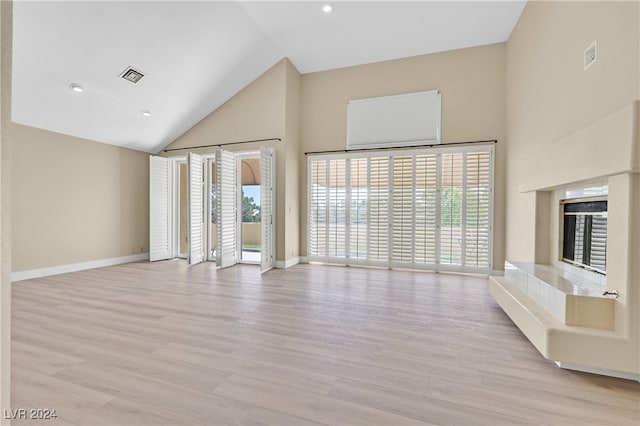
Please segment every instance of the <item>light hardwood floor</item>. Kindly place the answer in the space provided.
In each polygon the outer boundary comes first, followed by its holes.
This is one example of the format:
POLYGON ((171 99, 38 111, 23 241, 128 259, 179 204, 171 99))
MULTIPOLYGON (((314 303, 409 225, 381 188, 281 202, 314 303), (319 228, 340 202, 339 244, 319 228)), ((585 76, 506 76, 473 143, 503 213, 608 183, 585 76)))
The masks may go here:
POLYGON ((445 274, 305 265, 260 275, 256 266, 241 265, 217 272, 210 262, 188 268, 183 260, 152 263, 141 262, 13 283, 12 408, 56 409, 58 419, 41 423, 52 425, 178 425, 182 424, 281 425, 394 425, 419 424, 491 425, 538 424, 569 425, 639 425, 640 385, 635 382, 563 370, 541 357, 487 293, 487 278, 445 274))

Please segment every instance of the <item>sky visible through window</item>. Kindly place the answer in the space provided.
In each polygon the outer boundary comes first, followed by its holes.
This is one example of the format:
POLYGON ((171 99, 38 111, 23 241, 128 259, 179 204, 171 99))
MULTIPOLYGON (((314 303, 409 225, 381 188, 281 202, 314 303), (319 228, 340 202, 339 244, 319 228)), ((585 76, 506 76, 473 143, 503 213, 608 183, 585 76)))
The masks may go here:
POLYGON ((242 190, 243 190, 244 196, 253 198, 255 205, 260 206, 260 185, 243 185, 242 190))

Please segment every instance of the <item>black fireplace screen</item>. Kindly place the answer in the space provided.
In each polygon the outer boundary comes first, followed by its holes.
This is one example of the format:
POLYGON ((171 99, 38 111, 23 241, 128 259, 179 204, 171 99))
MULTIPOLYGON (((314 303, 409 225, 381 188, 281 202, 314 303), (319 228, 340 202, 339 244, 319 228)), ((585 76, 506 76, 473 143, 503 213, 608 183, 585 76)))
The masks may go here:
POLYGON ((607 201, 585 201, 583 202, 568 202, 563 205, 563 233, 562 256, 564 261, 606 274, 607 215, 607 201))

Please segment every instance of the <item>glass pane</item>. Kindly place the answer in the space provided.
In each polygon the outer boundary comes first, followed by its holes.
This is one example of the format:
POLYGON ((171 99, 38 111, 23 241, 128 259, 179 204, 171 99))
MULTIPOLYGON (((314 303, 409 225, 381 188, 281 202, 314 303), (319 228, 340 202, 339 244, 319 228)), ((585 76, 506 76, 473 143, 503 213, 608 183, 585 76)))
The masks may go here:
POLYGON ((261 258, 261 194, 260 157, 254 158, 246 158, 241 160, 241 181, 242 183, 241 192, 241 260, 251 262, 260 262, 261 258))

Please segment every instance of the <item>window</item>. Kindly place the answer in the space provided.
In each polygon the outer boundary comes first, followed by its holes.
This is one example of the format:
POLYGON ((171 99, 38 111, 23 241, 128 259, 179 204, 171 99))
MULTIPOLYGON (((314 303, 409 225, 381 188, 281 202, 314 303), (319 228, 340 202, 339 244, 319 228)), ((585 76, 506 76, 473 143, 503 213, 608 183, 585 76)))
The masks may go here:
POLYGON ((566 262, 605 274, 606 272, 607 215, 608 204, 606 200, 579 201, 563 202, 563 230, 562 259, 566 262))
POLYGON ((493 147, 485 145, 481 147, 453 148, 439 148, 331 155, 311 155, 308 160, 308 260, 335 263, 477 272, 491 272, 492 177, 493 147))

